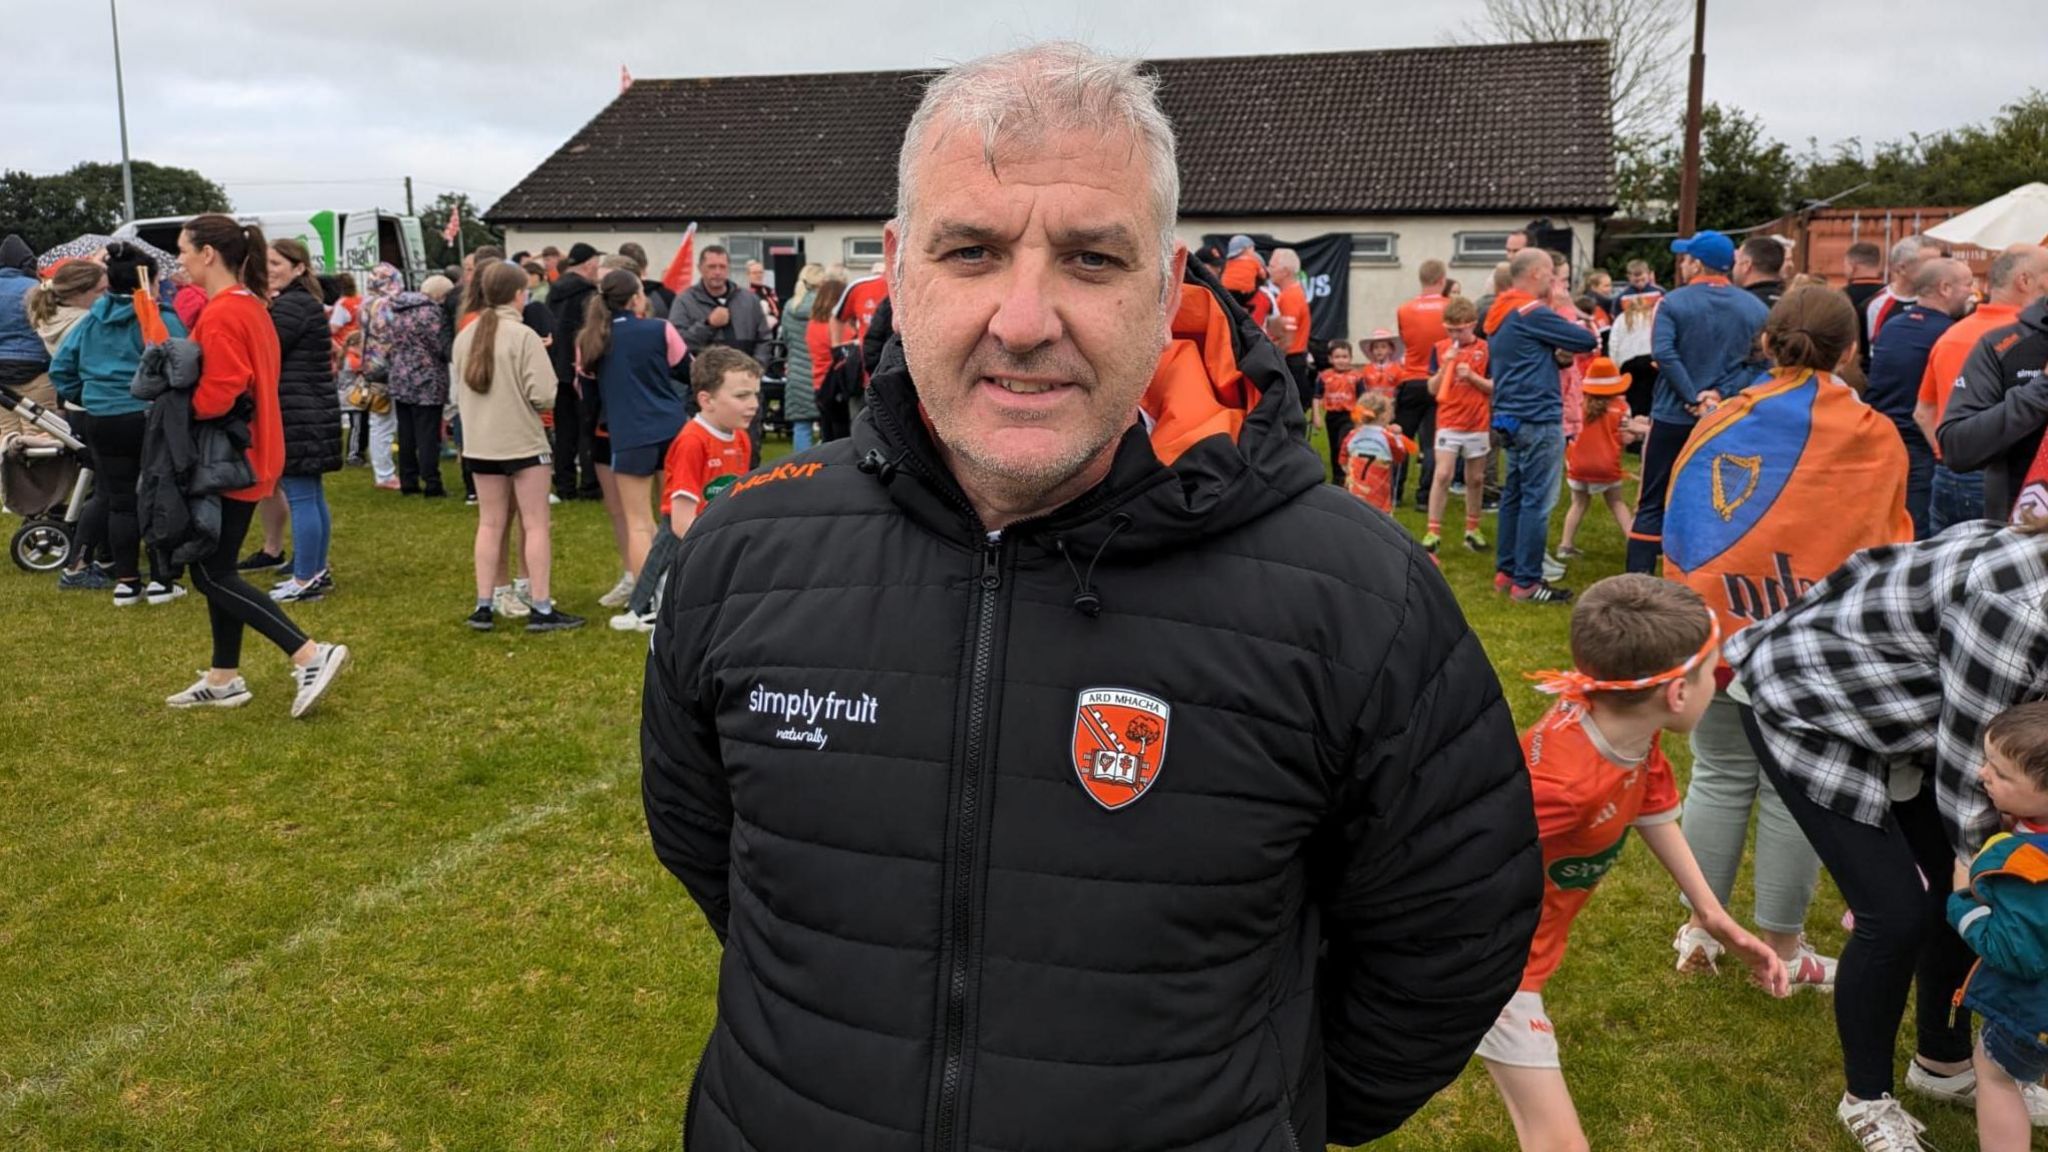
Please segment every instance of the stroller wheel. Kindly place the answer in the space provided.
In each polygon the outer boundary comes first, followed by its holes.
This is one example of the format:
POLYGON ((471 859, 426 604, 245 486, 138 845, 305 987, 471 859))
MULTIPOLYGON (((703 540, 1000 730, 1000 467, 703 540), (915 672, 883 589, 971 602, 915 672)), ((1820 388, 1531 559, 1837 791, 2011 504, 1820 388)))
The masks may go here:
POLYGON ((73 547, 72 526, 61 521, 32 520, 23 524, 14 534, 10 550, 14 563, 24 571, 44 573, 55 571, 66 563, 73 547))

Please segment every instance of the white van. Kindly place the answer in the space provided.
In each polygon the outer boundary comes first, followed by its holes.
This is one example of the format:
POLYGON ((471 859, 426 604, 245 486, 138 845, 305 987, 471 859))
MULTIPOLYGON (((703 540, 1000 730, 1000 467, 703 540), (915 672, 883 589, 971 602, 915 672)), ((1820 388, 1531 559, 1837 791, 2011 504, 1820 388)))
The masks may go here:
MULTIPOLYGON (((320 274, 352 273, 361 289, 367 289, 367 274, 377 263, 388 262, 402 270, 406 286, 416 289, 433 270, 429 269, 419 218, 372 208, 352 211, 316 210, 232 214, 241 222, 260 226, 268 239, 294 238, 306 245, 320 274)), ((116 229, 116 238, 138 238, 168 252, 176 253, 178 234, 191 215, 135 220, 116 229)))

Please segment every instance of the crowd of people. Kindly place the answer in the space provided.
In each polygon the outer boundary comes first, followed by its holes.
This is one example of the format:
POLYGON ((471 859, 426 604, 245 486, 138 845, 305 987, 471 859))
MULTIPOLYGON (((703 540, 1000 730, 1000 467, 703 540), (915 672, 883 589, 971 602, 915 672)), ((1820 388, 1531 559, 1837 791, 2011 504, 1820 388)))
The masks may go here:
POLYGON ((1677 286, 1631 262, 1623 287, 1516 232, 1482 295, 1468 297, 1434 258, 1388 326, 1316 349, 1297 254, 1239 237, 1192 255, 1172 245, 1173 138, 1143 72, 1070 44, 972 61, 934 81, 907 133, 891 276, 808 265, 785 296, 706 245, 687 285, 653 280, 639 247, 480 251, 414 290, 392 266, 322 277, 304 246, 214 214, 187 223, 168 284, 130 244, 41 271, 15 237, 0 243, 0 383, 63 408, 100 480, 60 587, 111 590, 116 606, 175 602, 186 574, 209 606, 212 665, 171 707, 244 705, 240 644, 252 628, 290 657, 302 716, 349 659, 296 626, 286 607, 336 593, 325 485, 352 462, 399 498, 446 499, 444 427, 476 515, 472 629, 574 630, 552 577, 554 505, 601 500, 619 561, 611 628, 653 634, 643 717, 644 792, 655 847, 728 946, 721 1006, 683 1127, 703 1147, 791 1147, 925 1126, 986 1146, 1293 1147, 1390 1131, 1478 1052, 1526 1150, 1586 1148, 1544 993, 1588 900, 1635 829, 1678 888, 1673 967, 1697 975, 1737 959, 1769 995, 1835 990, 1846 1132, 1866 1152, 1922 1151, 1922 1125, 1895 1096, 1893 1048, 1909 994, 1917 1000, 1908 1090, 1976 1108, 1983 1149, 2017 1152, 2048 1115, 2048 675, 2048 518, 2048 248, 2018 245, 1993 259, 1980 302, 1970 269, 1924 237, 1849 249, 1846 290, 1785 274, 1787 243, 1702 231, 1676 242, 1677 286), (1459 495, 1465 548, 1491 557, 1493 589, 1518 604, 1572 604, 1568 668, 1535 674, 1558 702, 1515 743, 1497 682, 1441 578, 1444 516, 1459 495), (1628 534, 1627 569, 1576 594, 1559 583, 1596 503, 1628 534), (1834 875, 1854 922, 1839 959, 1806 935, 1821 868, 1834 875), (775 380, 798 460, 760 472, 767 383, 775 380), (1067 210, 1104 251, 1070 256, 1045 221, 1067 210), (1659 744, 1665 732, 1690 738, 1694 769, 1682 793, 1659 744), (1753 857, 1753 931, 1727 911, 1744 856, 1753 857), (1413 541, 1383 515, 1412 499, 1425 527, 1413 541), (892 899, 929 879, 945 900, 892 899), (1058 1116, 1024 1105, 1063 1090, 1058 1116), (289 573, 266 595, 250 572, 289 573), (1319 424, 1328 461, 1302 446, 1319 424))

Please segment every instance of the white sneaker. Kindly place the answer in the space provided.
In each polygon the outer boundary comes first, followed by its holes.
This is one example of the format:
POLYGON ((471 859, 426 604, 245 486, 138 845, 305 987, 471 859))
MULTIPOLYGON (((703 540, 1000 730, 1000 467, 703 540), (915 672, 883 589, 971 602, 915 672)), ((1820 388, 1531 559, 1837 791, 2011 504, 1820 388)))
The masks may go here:
POLYGON ((527 617, 530 613, 530 608, 519 597, 512 586, 502 586, 494 589, 492 609, 498 615, 508 617, 527 617))
POLYGON ((624 607, 630 599, 637 577, 631 573, 624 573, 612 589, 599 598, 600 606, 616 609, 624 607))
POLYGON ((1566 564, 1553 555, 1546 552, 1543 562, 1543 573, 1545 582, 1556 582, 1562 580, 1567 572, 1566 564))
POLYGON ((2021 1092, 2029 1114, 2031 1126, 2038 1128, 2048 1128, 2048 1088, 2039 1083, 2021 1085, 2021 1092))
POLYGON ((158 606, 167 604, 187 594, 187 590, 179 583, 152 581, 145 587, 144 598, 149 605, 158 606))
POLYGON ((1909 1062, 1905 1079, 1906 1088, 1927 1098, 1964 1107, 1974 1107, 1977 1080, 1974 1068, 1967 1068, 1956 1074, 1944 1076, 1928 1070, 1916 1059, 1909 1062))
POLYGON ((1695 974, 1718 974, 1718 960, 1725 948, 1706 931, 1687 922, 1679 929, 1673 944, 1677 957, 1676 969, 1680 972, 1695 974))
POLYGON ((1894 1097, 1887 1094, 1876 1100, 1854 1103, 1845 1095, 1838 1106, 1838 1117, 1865 1152, 1930 1152, 1919 1137, 1926 1127, 1908 1114, 1894 1097))
POLYGON ((1797 953, 1786 964, 1792 992, 1807 987, 1819 992, 1829 993, 1833 992, 1838 959, 1818 954, 1802 935, 1797 953))
POLYGON ((313 708, 345 664, 349 654, 347 645, 318 644, 314 658, 302 667, 295 668, 293 676, 298 689, 289 714, 294 718, 302 717, 313 708))
POLYGON ((512 590, 516 598, 530 610, 533 606, 530 581, 525 577, 518 577, 513 581, 512 590))
POLYGON ((247 703, 252 697, 244 679, 239 675, 225 685, 209 684, 205 672, 200 672, 198 681, 182 692, 166 697, 164 702, 170 707, 180 709, 204 707, 235 708, 247 703))
POLYGON ((561 497, 557 494, 550 492, 548 496, 548 502, 550 506, 558 505, 562 503, 561 497))
POLYGON ((644 616, 628 611, 617 614, 609 619, 609 626, 613 631, 650 633, 655 630, 655 616, 651 613, 644 616))

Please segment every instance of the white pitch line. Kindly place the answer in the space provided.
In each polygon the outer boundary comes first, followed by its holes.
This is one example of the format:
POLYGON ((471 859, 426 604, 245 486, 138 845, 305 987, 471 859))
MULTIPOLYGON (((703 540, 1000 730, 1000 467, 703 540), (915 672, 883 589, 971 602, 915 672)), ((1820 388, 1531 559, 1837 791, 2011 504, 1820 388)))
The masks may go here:
POLYGON ((507 840, 566 813, 591 795, 612 789, 618 781, 614 774, 591 779, 544 803, 517 810, 504 819, 446 847, 400 877, 358 889, 333 913, 304 925, 279 942, 258 949, 224 966, 211 981, 194 991, 186 1003, 156 1017, 105 1029, 77 1044, 46 1073, 19 1081, 0 1091, 0 1113, 10 1113, 29 1099, 53 1096, 65 1090, 78 1077, 108 1057, 139 1048, 151 1038, 205 1012, 268 963, 336 938, 357 918, 393 905, 465 868, 507 840))

